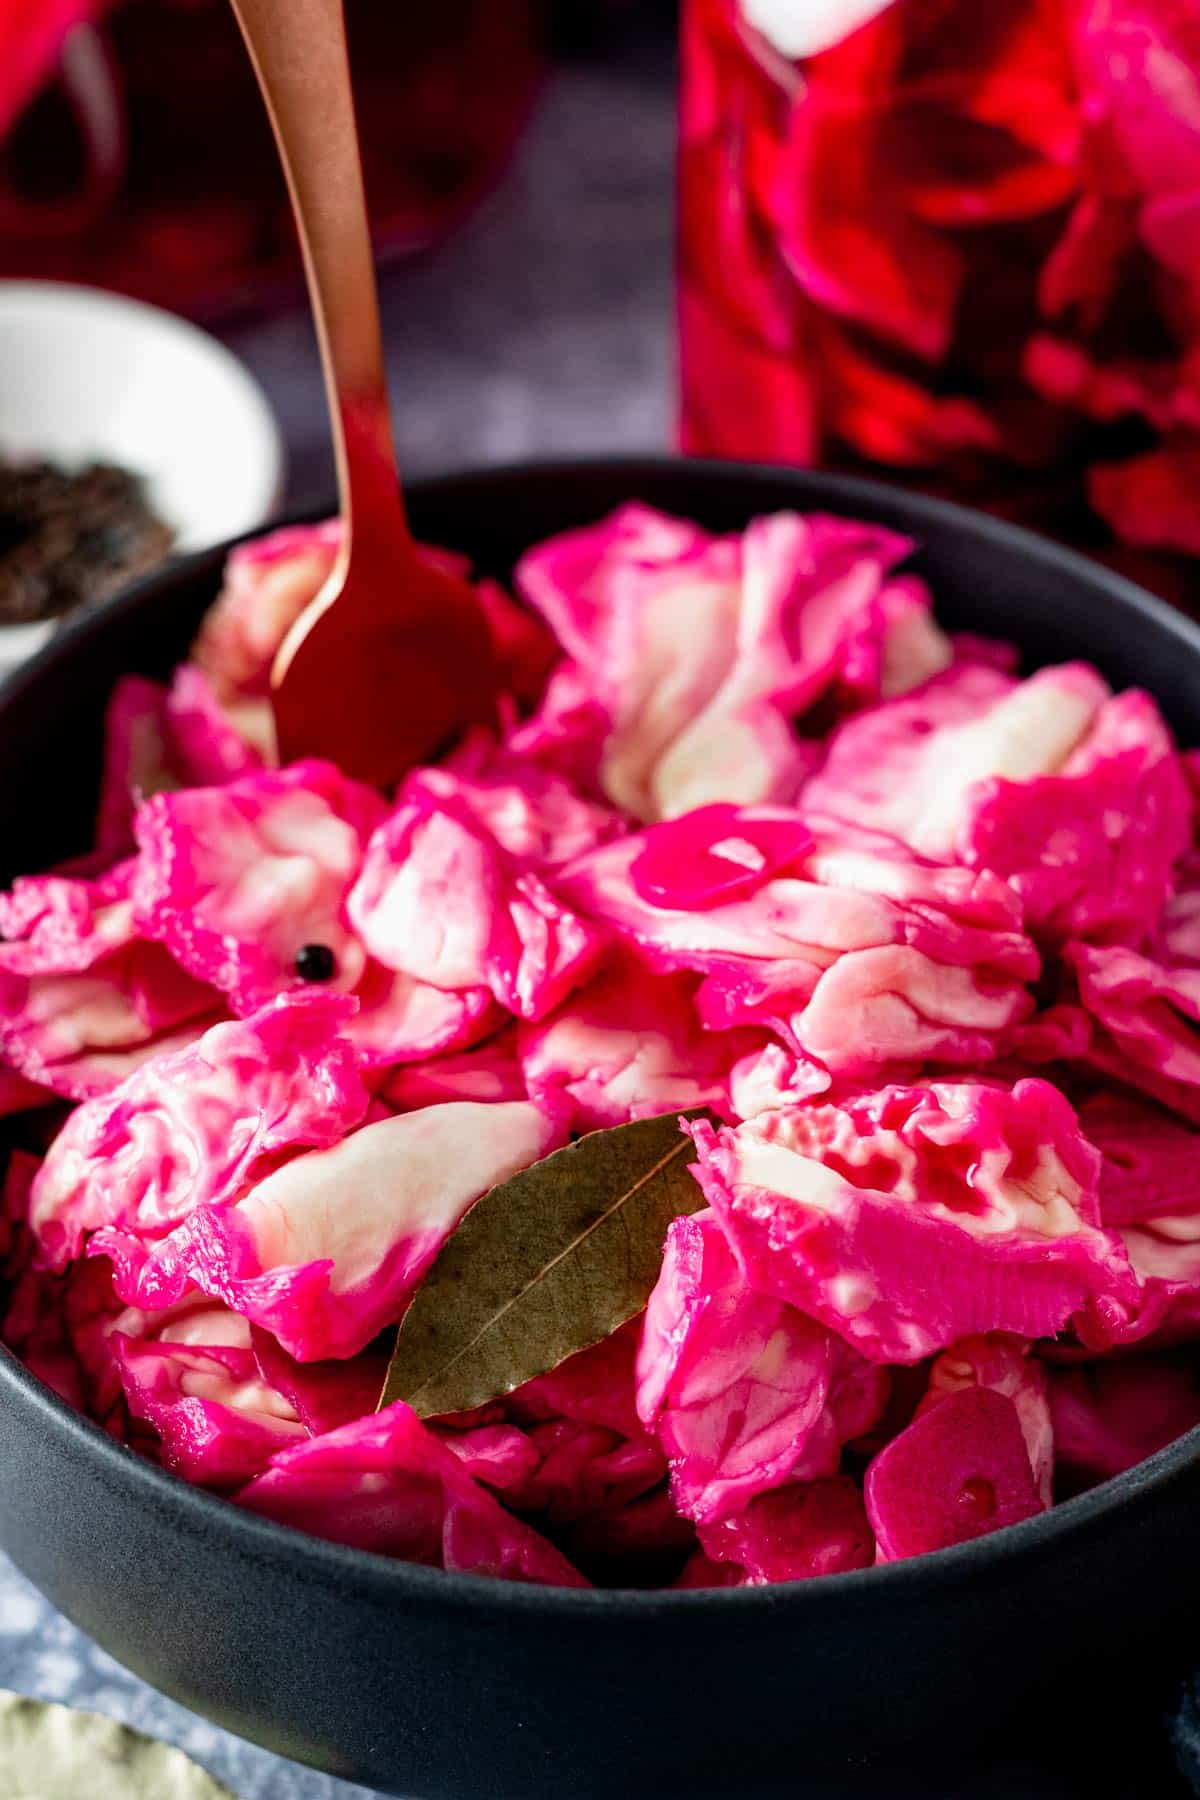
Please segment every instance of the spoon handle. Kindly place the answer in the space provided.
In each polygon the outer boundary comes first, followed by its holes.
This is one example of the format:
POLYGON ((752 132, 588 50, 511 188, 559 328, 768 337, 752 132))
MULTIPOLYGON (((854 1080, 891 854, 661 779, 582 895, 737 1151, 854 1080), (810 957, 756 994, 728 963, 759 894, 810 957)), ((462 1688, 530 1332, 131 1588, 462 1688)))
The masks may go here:
POLYGON ((262 90, 285 171, 302 248, 321 354, 332 424, 345 532, 341 563, 349 561, 351 537, 383 509, 394 542, 400 485, 389 417, 384 357, 373 258, 356 124, 342 0, 231 0, 262 90))

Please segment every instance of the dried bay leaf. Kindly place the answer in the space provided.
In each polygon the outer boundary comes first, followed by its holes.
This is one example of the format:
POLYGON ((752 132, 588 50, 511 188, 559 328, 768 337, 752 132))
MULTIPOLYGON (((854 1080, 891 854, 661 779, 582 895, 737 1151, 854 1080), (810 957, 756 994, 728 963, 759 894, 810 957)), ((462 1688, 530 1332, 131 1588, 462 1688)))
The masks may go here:
POLYGON ((492 1401, 607 1336, 642 1309, 658 1277, 667 1228, 674 1217, 699 1211, 706 1201, 687 1167, 695 1152, 678 1121, 707 1115, 702 1110, 669 1114, 591 1133, 492 1189, 477 1202, 436 1258, 400 1325, 380 1405, 403 1399, 422 1417, 469 1410, 492 1401))
POLYGON ((133 1800, 232 1800, 230 1792, 174 1746, 151 1739, 111 1719, 0 1690, 0 1795, 29 1800, 133 1800))

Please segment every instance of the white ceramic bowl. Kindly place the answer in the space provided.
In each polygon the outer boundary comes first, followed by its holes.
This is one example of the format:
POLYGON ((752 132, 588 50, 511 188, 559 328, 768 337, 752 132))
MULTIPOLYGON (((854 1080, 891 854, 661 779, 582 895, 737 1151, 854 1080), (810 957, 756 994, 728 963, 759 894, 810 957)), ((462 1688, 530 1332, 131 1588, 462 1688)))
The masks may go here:
MULTIPOLYGON (((0 456, 31 456, 74 466, 98 459, 119 464, 144 477, 151 506, 175 531, 176 550, 194 551, 253 529, 270 518, 281 496, 285 461, 278 426, 257 383, 230 351, 198 328, 155 307, 94 289, 53 283, 0 280, 0 456)), ((54 629, 52 622, 0 628, 0 669, 12 666, 40 647, 54 629)))

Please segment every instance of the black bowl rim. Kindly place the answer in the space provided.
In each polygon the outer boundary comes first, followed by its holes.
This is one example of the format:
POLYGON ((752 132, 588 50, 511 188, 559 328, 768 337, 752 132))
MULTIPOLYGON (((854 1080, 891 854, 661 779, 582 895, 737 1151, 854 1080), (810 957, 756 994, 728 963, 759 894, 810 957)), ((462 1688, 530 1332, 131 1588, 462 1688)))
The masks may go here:
MULTIPOLYGON (((138 1456, 70 1406, 0 1343, 0 1383, 114 1483, 129 1484, 130 1496, 171 1515, 198 1537, 226 1533, 243 1553, 287 1561, 295 1577, 357 1587, 384 1603, 418 1602, 468 1614, 513 1613, 643 1624, 667 1614, 735 1615, 743 1624, 785 1608, 799 1616, 889 1593, 896 1598, 959 1583, 982 1566, 1051 1553, 1121 1508, 1146 1497, 1200 1460, 1200 1425, 1133 1468, 1037 1516, 965 1543, 897 1562, 802 1581, 733 1589, 600 1589, 545 1586, 437 1570, 342 1545, 250 1513, 138 1456)), ((795 487, 798 503, 856 510, 889 509, 898 501, 931 531, 946 524, 1096 586, 1124 608, 1166 630, 1190 654, 1200 656, 1200 626, 1123 576, 1034 532, 962 506, 874 480, 770 464, 665 456, 618 455, 548 459, 457 471, 413 481, 406 490, 413 501, 607 473, 627 477, 632 497, 641 478, 682 472, 795 487)), ((158 588, 168 589, 208 562, 216 562, 237 544, 263 535, 272 525, 172 562, 65 624, 43 649, 5 682, 0 703, 105 625, 104 619, 158 588)), ((328 516, 331 507, 297 516, 306 519, 328 516)))

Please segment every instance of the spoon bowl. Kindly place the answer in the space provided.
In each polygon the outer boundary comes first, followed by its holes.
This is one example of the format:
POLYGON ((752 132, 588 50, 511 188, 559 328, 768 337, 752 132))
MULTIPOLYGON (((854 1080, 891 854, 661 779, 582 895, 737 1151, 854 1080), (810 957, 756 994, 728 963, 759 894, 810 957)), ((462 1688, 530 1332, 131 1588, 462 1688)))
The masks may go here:
POLYGON ((274 665, 273 707, 281 763, 315 755, 333 761, 360 781, 391 789, 407 768, 440 755, 467 723, 490 721, 494 711, 493 648, 484 617, 468 585, 413 547, 413 555, 394 558, 385 521, 377 555, 363 549, 363 533, 356 537, 354 554, 339 559, 324 587, 287 636, 274 665))

